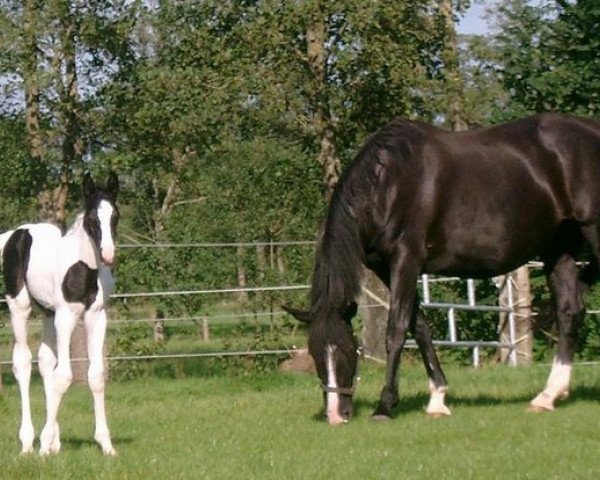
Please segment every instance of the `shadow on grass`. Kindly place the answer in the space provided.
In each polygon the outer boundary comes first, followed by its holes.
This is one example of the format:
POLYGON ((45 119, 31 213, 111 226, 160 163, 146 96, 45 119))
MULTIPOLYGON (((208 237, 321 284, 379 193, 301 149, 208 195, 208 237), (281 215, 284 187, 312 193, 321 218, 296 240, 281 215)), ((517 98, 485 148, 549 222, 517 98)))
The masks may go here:
MULTIPOLYGON (((63 448, 66 447, 71 450, 79 450, 91 447, 100 449, 100 447, 96 441, 91 438, 67 437, 61 439, 61 441, 63 448)), ((112 438, 112 442, 118 452, 118 446, 134 443, 134 439, 130 437, 118 437, 112 438)))
MULTIPOLYGON (((506 405, 522 405, 525 410, 537 392, 527 394, 508 396, 502 396, 488 395, 484 393, 475 397, 471 396, 449 395, 447 399, 447 404, 450 408, 457 407, 490 407, 506 405)), ((423 412, 429 400, 429 396, 425 393, 407 396, 403 396, 400 392, 400 402, 392 409, 392 419, 411 412, 423 412)), ((589 402, 600 403, 600 386, 578 386, 571 390, 568 398, 564 400, 557 400, 556 404, 558 408, 562 405, 580 402, 589 402)), ((371 415, 378 404, 378 397, 372 400, 360 398, 354 400, 354 417, 371 415)), ((312 418, 320 421, 324 420, 324 409, 312 418)))

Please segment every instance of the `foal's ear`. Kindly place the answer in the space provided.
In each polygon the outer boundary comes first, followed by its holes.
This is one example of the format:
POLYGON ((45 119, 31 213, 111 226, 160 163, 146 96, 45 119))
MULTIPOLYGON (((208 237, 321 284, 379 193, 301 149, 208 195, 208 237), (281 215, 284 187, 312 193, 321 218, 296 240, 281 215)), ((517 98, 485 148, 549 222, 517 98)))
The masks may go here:
POLYGON ((95 193, 96 189, 93 179, 92 180, 91 176, 89 172, 83 176, 82 189, 83 197, 86 199, 90 198, 95 193))
POLYGON ((353 301, 349 303, 341 313, 342 319, 348 323, 351 323, 352 318, 357 314, 358 307, 357 303, 353 301))
POLYGON ((115 172, 111 171, 107 180, 105 192, 114 202, 116 200, 119 189, 119 181, 117 176, 115 172))
POLYGON ((302 310, 287 306, 283 306, 282 308, 288 313, 290 314, 299 321, 305 323, 310 323, 311 319, 309 311, 302 310))

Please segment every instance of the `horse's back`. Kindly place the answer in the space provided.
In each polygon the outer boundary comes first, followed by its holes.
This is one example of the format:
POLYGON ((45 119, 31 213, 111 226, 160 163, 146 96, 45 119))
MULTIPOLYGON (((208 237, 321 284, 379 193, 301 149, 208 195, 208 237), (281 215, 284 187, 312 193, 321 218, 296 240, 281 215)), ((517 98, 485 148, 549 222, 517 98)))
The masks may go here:
POLYGON ((373 166, 374 201, 364 203, 373 206, 371 217, 375 226, 369 233, 371 247, 386 254, 402 245, 423 256, 424 270, 436 273, 455 273, 485 276, 510 270, 533 257, 551 250, 564 222, 600 225, 600 124, 594 121, 553 114, 543 114, 493 127, 465 132, 451 132, 420 123, 397 119, 373 136, 355 168, 373 166))

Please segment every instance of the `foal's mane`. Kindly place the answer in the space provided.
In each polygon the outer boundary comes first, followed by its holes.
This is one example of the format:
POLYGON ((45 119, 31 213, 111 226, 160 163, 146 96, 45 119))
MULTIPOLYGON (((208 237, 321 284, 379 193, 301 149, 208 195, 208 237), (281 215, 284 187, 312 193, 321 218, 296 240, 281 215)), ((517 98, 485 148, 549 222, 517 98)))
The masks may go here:
POLYGON ((77 214, 75 218, 71 224, 68 228, 65 234, 66 235, 75 231, 78 229, 83 228, 83 224, 84 212, 81 212, 77 214))

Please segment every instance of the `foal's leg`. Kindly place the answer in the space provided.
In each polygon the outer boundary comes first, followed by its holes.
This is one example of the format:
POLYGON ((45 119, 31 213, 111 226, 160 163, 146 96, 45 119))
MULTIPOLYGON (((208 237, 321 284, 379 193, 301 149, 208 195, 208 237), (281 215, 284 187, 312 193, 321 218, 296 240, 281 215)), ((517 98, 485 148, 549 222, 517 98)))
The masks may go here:
POLYGON ((107 321, 106 316, 106 311, 102 309, 98 311, 87 311, 84 316, 87 338, 88 357, 90 361, 88 373, 88 381, 90 389, 93 395, 94 403, 95 421, 96 425, 95 430, 95 440, 99 443, 105 455, 116 455, 116 451, 113 448, 106 419, 104 394, 105 390, 105 383, 103 353, 103 348, 107 321))
POLYGON ((562 255, 551 268, 548 278, 549 285, 553 295, 556 308, 559 334, 557 351, 545 389, 530 402, 530 409, 534 411, 554 410, 554 401, 558 398, 568 395, 572 362, 578 338, 578 334, 585 311, 583 296, 585 286, 578 278, 578 270, 574 259, 568 255, 562 255))
MULTIPOLYGON (((47 310, 44 320, 44 328, 42 341, 39 348, 38 355, 38 367, 43 380, 46 402, 46 412, 52 408, 52 404, 55 400, 54 381, 54 370, 57 364, 56 349, 56 332, 54 324, 54 312, 47 310)), ((50 443, 50 452, 57 453, 60 449, 60 436, 58 424, 55 422, 53 438, 50 443)))
POLYGON ((379 403, 372 416, 373 420, 384 420, 391 417, 391 410, 397 403, 399 398, 397 374, 402 350, 404 345, 408 328, 413 320, 414 322, 418 307, 416 297, 416 286, 419 268, 410 254, 400 254, 398 261, 394 263, 391 270, 390 293, 390 307, 386 335, 387 364, 386 369, 385 384, 382 390, 379 403))
POLYGON ((31 309, 31 301, 26 288, 23 288, 15 298, 7 296, 7 303, 10 311, 12 328, 14 333, 15 340, 12 359, 13 365, 13 372, 18 383, 20 391, 21 401, 21 412, 22 416, 19 432, 19 438, 22 444, 22 453, 29 453, 33 451, 34 431, 31 417, 30 398, 30 392, 29 392, 31 373, 31 365, 32 355, 27 340, 27 324, 31 309))
POLYGON ((426 413, 431 416, 436 417, 444 415, 452 415, 445 403, 445 397, 447 390, 447 381, 441 367, 439 360, 432 342, 431 330, 422 313, 417 310, 415 322, 411 325, 411 330, 414 336, 423 360, 429 379, 430 399, 426 409, 426 413))
POLYGON ((52 394, 46 399, 47 413, 46 423, 41 433, 40 438, 41 445, 40 450, 40 455, 46 455, 52 453, 57 453, 60 448, 60 443, 58 437, 58 430, 57 417, 60 404, 62 397, 70 385, 72 380, 72 373, 69 350, 70 342, 73 330, 79 317, 79 313, 74 305, 65 305, 58 308, 55 313, 54 321, 56 332, 57 356, 57 363, 54 373, 52 394))

